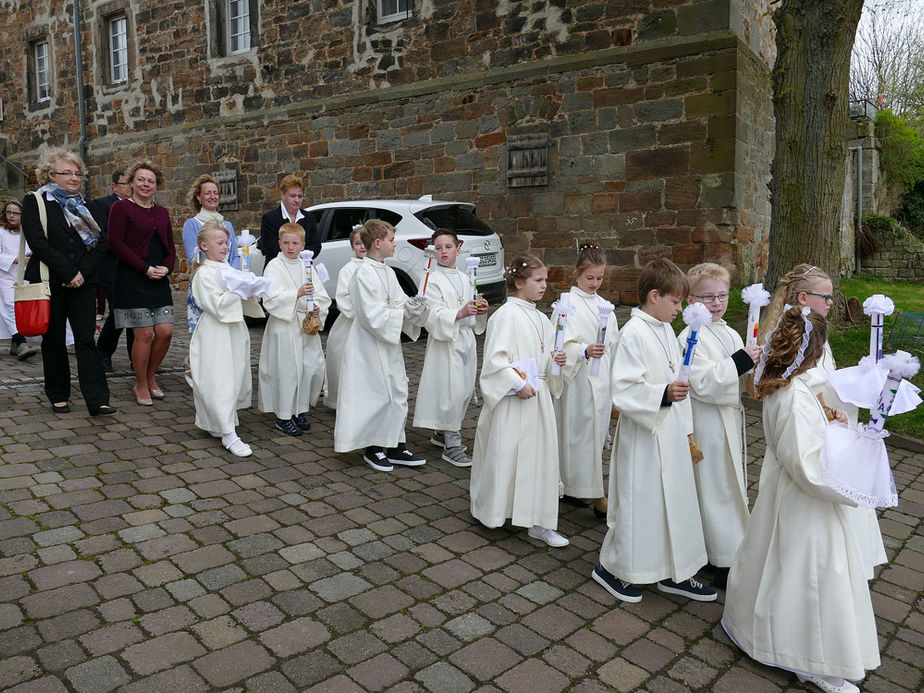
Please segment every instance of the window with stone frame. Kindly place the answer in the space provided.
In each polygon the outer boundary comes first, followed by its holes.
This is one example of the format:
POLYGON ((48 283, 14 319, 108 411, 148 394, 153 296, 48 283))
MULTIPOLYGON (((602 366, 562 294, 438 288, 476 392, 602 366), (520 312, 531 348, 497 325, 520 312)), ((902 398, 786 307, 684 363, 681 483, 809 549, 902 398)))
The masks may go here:
POLYGON ((108 71, 108 80, 110 84, 121 84, 128 81, 129 63, 128 38, 128 19, 125 12, 109 16, 105 18, 107 41, 108 71))
POLYGON ((32 41, 29 45, 29 73, 30 101, 41 104, 51 100, 51 53, 50 44, 47 37, 43 36, 32 41))
POLYGON ((259 4, 257 0, 207 0, 207 7, 209 27, 209 53, 212 58, 227 57, 245 53, 257 47, 259 36, 259 4))
POLYGON ((377 0, 377 14, 378 22, 386 22, 397 21, 411 17, 413 10, 413 0, 377 0))

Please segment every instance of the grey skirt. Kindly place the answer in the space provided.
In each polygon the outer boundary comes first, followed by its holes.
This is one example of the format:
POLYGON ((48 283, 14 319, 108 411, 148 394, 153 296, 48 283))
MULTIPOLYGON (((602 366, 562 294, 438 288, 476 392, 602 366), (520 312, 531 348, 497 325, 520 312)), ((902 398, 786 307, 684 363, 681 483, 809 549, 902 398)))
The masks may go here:
POLYGON ((116 328, 137 328, 150 327, 157 324, 170 323, 174 323, 174 307, 171 305, 152 309, 146 308, 117 308, 113 309, 115 320, 116 328))

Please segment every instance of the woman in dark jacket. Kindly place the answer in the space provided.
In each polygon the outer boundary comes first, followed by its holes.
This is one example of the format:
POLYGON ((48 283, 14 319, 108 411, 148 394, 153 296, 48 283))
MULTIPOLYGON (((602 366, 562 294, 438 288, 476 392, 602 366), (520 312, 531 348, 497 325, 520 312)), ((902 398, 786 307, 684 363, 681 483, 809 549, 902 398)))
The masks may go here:
POLYGON ((134 395, 138 405, 151 406, 154 399, 163 399, 165 395, 156 382, 156 372, 168 350, 173 334, 174 310, 169 278, 175 264, 176 254, 170 219, 166 209, 152 200, 163 180, 161 170, 148 160, 135 163, 127 173, 132 192, 128 198, 117 201, 112 206, 108 221, 109 249, 118 260, 115 273, 113 306, 116 327, 133 329, 132 363, 135 373, 134 395))
POLYGON ((36 170, 37 179, 44 184, 33 194, 26 195, 23 202, 22 230, 32 251, 32 255, 25 271, 25 277, 30 283, 41 282, 39 263, 43 263, 48 267, 51 292, 49 326, 41 344, 46 394, 55 413, 69 412, 70 382, 69 360, 65 342, 66 323, 70 322, 74 338, 79 384, 90 415, 113 415, 117 411, 109 405, 109 392, 103 365, 95 344, 95 328, 97 268, 106 240, 87 208, 80 191, 86 171, 84 161, 61 147, 43 152, 36 170), (44 204, 47 234, 43 228, 39 206, 44 204))

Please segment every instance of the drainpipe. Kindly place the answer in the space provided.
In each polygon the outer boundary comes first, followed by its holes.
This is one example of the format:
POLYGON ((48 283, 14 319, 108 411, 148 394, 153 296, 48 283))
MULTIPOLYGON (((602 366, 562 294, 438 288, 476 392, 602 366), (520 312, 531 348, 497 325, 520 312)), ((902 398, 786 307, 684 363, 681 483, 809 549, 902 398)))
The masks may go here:
MULTIPOLYGON (((863 204, 863 148, 862 146, 848 147, 848 151, 855 151, 857 156, 856 169, 856 188, 857 192, 856 215, 856 223, 857 233, 859 234, 862 228, 863 204)), ((859 274, 861 270, 861 253, 859 244, 857 242, 855 252, 855 274, 859 274)))
POLYGON ((80 128, 80 136, 78 142, 78 156, 85 161, 86 157, 87 122, 86 118, 82 48, 82 30, 79 0, 73 0, 74 22, 75 60, 78 104, 78 113, 80 128))

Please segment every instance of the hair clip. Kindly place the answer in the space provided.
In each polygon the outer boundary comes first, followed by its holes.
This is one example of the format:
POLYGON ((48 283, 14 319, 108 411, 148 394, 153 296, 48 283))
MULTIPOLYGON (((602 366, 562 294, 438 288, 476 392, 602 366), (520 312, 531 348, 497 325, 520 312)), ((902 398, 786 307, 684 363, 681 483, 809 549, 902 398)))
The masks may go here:
POLYGON ((805 278, 811 273, 816 270, 820 271, 821 268, 813 265, 806 270, 802 273, 796 276, 799 278, 805 278))

